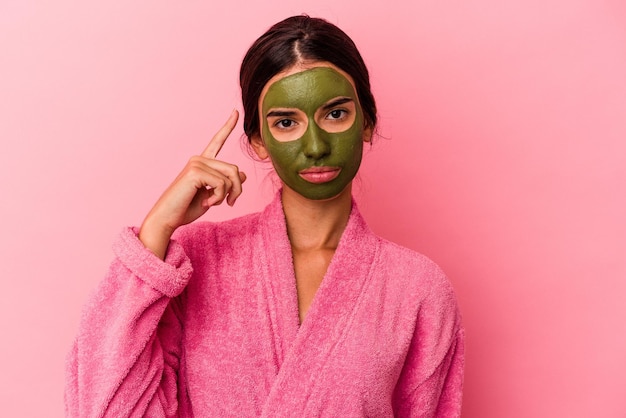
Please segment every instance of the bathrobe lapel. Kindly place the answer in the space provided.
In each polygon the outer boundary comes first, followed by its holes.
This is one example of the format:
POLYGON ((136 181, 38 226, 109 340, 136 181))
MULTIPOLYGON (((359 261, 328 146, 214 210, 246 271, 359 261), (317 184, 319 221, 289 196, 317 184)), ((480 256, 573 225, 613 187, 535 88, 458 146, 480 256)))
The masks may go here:
POLYGON ((356 305, 358 305, 360 296, 367 285, 378 247, 378 240, 365 223, 354 203, 348 223, 326 273, 303 323, 299 325, 297 294, 291 249, 287 234, 285 219, 279 197, 265 211, 263 236, 268 262, 265 271, 265 285, 268 290, 268 305, 273 332, 278 371, 263 409, 262 417, 285 416, 297 416, 305 411, 307 403, 315 397, 316 386, 323 384, 319 378, 335 347, 345 338, 352 323, 356 305))
POLYGON ((270 324, 273 335, 277 366, 279 370, 286 356, 295 339, 299 328, 299 321, 298 306, 291 248, 286 231, 286 223, 279 192, 273 202, 267 206, 262 216, 262 238, 267 260, 263 270, 263 279, 266 290, 270 324))

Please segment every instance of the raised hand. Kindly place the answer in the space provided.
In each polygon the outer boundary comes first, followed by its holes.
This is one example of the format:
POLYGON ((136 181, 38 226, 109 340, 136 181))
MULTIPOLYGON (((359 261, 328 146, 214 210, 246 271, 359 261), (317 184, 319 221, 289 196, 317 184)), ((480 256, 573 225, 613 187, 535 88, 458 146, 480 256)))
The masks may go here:
POLYGON ((139 238, 146 247, 163 260, 172 234, 180 226, 194 221, 206 212, 210 207, 221 204, 225 200, 231 207, 242 192, 242 184, 247 176, 236 166, 216 159, 219 152, 235 126, 238 118, 238 112, 234 109, 227 121, 215 135, 201 154, 190 159, 185 167, 159 199, 144 220, 139 233, 139 238))

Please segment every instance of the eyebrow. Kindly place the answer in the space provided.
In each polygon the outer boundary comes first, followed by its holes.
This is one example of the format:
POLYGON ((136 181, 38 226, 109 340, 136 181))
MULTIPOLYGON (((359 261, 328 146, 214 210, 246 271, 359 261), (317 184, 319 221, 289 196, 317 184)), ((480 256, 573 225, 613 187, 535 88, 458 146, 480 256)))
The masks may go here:
POLYGON ((327 110, 332 108, 349 102, 355 101, 351 98, 347 97, 340 97, 326 104, 322 107, 322 110, 327 110))
POLYGON ((266 118, 273 117, 287 117, 294 116, 297 112, 293 111, 273 110, 267 113, 266 118))

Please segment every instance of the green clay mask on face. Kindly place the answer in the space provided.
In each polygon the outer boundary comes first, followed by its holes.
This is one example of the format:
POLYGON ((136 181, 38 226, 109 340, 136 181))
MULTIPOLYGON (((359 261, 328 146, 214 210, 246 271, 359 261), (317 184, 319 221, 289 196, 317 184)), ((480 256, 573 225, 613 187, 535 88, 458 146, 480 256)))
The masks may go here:
POLYGON ((356 175, 361 162, 363 145, 363 117, 358 98, 350 81, 336 70, 328 67, 315 67, 277 80, 269 88, 263 98, 262 107, 262 139, 278 175, 287 186, 306 198, 317 200, 328 199, 336 196, 348 186, 356 175))

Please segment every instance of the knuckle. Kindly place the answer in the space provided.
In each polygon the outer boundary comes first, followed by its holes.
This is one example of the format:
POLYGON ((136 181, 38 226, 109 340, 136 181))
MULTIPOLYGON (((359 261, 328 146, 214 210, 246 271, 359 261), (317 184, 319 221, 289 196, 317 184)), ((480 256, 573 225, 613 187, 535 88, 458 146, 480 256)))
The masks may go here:
POLYGON ((226 169, 229 179, 232 179, 236 181, 239 179, 239 168, 237 165, 229 164, 226 168, 226 169))
POLYGON ((194 164, 191 164, 187 167, 186 172, 190 174, 192 177, 197 178, 201 175, 202 170, 200 166, 196 163, 192 163, 194 164))
POLYGON ((221 178, 220 178, 215 181, 215 184, 213 188, 220 193, 223 193, 223 191, 226 187, 226 183, 225 179, 221 178))
POLYGON ((225 192, 223 188, 213 188, 213 195, 221 201, 224 197, 225 196, 225 192))

